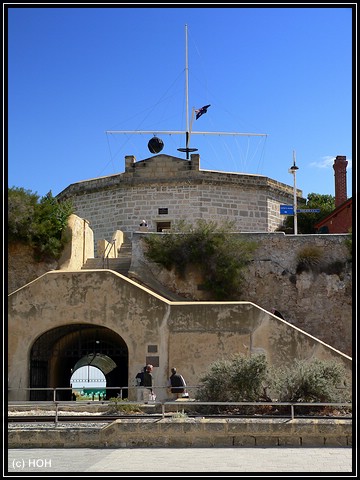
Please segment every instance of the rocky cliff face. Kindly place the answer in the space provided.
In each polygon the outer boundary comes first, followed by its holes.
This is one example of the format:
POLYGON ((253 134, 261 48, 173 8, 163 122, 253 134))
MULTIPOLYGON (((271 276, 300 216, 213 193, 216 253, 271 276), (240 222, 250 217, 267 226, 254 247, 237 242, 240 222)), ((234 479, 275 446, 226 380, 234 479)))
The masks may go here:
MULTIPOLYGON (((348 261, 349 253, 345 244, 346 236, 338 235, 302 235, 297 237, 274 234, 247 234, 248 239, 258 242, 258 248, 252 261, 244 272, 246 280, 240 300, 252 302, 270 312, 275 309, 282 314, 284 320, 301 329, 347 355, 352 356, 352 264, 348 261), (310 246, 318 248, 323 253, 319 268, 297 271, 297 253, 302 249, 310 246)), ((206 301, 210 300, 207 292, 201 289, 202 279, 198 271, 192 268, 188 270, 185 280, 178 278, 173 270, 167 270, 147 260, 143 250, 141 238, 133 237, 133 259, 130 271, 136 272, 138 277, 149 278, 154 277, 171 291, 189 300, 206 301)))
POLYGON ((43 274, 51 270, 58 270, 58 262, 54 260, 50 262, 37 262, 34 258, 34 252, 31 247, 20 243, 12 243, 8 245, 8 293, 11 293, 37 278, 43 274))

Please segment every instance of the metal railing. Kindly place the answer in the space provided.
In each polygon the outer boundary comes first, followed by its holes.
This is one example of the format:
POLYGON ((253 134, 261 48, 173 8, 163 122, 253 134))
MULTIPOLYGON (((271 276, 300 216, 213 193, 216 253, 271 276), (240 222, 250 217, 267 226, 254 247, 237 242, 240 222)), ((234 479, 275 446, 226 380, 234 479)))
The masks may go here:
POLYGON ((115 245, 116 239, 113 239, 112 241, 107 244, 103 255, 103 268, 105 268, 105 263, 106 261, 106 266, 109 267, 109 256, 111 252, 111 251, 113 247, 115 252, 115 245))
MULTIPOLYGON (((118 396, 100 400, 95 398, 82 400, 56 400, 57 392, 62 391, 71 391, 74 389, 67 387, 45 388, 33 388, 9 389, 9 391, 51 391, 53 399, 44 401, 32 400, 9 400, 8 406, 17 408, 33 406, 48 407, 54 407, 55 411, 54 418, 55 426, 59 421, 59 410, 62 406, 73 407, 75 411, 80 406, 85 406, 95 407, 101 404, 110 408, 118 404, 120 415, 122 406, 130 405, 148 407, 151 405, 157 407, 161 407, 161 417, 165 419, 167 406, 176 406, 178 411, 181 407, 183 414, 185 408, 188 410, 201 406, 216 407, 247 407, 251 406, 260 407, 268 406, 283 407, 289 407, 291 420, 295 419, 295 408, 300 407, 344 407, 352 412, 352 402, 280 402, 276 401, 272 402, 265 401, 255 402, 229 402, 207 401, 199 401, 192 397, 186 398, 179 398, 175 401, 170 399, 149 401, 144 405, 143 401, 123 399, 121 394, 125 391, 136 390, 140 387, 129 387, 105 387, 101 390, 115 390, 119 392, 118 396)), ((242 416, 259 418, 259 414, 253 414, 242 415, 242 416)), ((153 389, 164 389, 168 390, 169 386, 158 386, 153 389)), ((199 388, 199 386, 187 387, 187 391, 199 388)), ((343 418, 352 419, 352 413, 343 418)), ((266 413, 261 416, 266 418, 266 413)), ((239 416, 237 413, 233 416, 239 416)), ((227 416, 233 415, 228 413, 227 416)))

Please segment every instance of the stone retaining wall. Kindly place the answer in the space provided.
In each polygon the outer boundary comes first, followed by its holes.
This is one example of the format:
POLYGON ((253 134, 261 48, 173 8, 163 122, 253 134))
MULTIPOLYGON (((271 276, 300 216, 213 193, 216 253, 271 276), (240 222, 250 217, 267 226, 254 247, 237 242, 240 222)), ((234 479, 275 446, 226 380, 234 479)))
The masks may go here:
POLYGON ((10 430, 8 438, 8 448, 90 448, 167 447, 255 447, 286 446, 313 447, 346 447, 352 445, 352 419, 242 419, 184 419, 165 418, 146 421, 140 419, 116 420, 102 429, 78 428, 61 428, 30 430, 10 430))
MULTIPOLYGON (((349 251, 347 245, 349 238, 348 234, 326 235, 286 235, 282 233, 233 233, 231 234, 242 240, 256 242, 257 248, 253 255, 253 261, 243 270, 244 278, 243 292, 238 300, 252 302, 268 311, 274 308, 278 310, 286 321, 347 355, 352 356, 353 333, 352 288, 352 264, 349 260, 349 251), (298 255, 307 248, 320 252, 318 269, 298 272, 298 255)), ((207 292, 200 288, 203 280, 196 269, 189 270, 184 281, 172 270, 168 270, 148 260, 144 253, 144 234, 134 232, 132 240, 132 261, 129 273, 130 278, 141 279, 150 285, 154 278, 170 291, 186 299, 209 301, 207 292)))

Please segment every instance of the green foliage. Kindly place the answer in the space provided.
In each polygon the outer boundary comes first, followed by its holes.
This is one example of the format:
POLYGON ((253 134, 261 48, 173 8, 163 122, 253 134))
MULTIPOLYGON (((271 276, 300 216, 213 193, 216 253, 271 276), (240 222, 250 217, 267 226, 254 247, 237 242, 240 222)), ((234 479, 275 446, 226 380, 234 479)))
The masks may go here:
POLYGON ((109 400, 109 412, 106 413, 127 413, 129 414, 142 412, 140 405, 136 404, 129 403, 129 399, 124 399, 112 397, 109 400))
POLYGON ((24 241, 25 243, 29 243, 31 238, 31 230, 32 220, 34 216, 35 210, 37 207, 39 196, 33 193, 29 190, 26 190, 22 188, 13 187, 13 188, 8 189, 8 241, 24 241))
POLYGON ((277 392, 279 401, 288 402, 338 402, 350 400, 344 398, 344 392, 343 388, 347 381, 345 372, 345 368, 342 363, 334 361, 328 361, 315 359, 310 362, 296 360, 292 366, 280 368, 272 372, 272 390, 277 392))
POLYGON ((184 419, 188 418, 188 414, 186 412, 182 411, 183 412, 177 412, 173 414, 172 414, 171 418, 174 419, 184 419))
POLYGON ((264 386, 267 380, 267 364, 265 355, 262 354, 246 357, 239 355, 234 355, 228 360, 219 360, 215 361, 211 364, 207 373, 200 379, 201 385, 200 389, 196 392, 196 399, 202 401, 234 402, 251 401, 260 401, 264 392, 264 386))
MULTIPOLYGON (((297 213, 297 225, 299 234, 313 234, 316 232, 315 225, 330 214, 335 208, 335 197, 331 195, 327 195, 312 193, 307 196, 306 205, 297 206, 303 209, 320 209, 320 213, 297 213)), ((285 218, 282 228, 281 226, 278 230, 292 233, 294 229, 294 215, 290 215, 285 218)))
POLYGON ((296 257, 297 259, 297 267, 296 272, 301 273, 302 271, 317 270, 319 269, 321 261, 323 254, 322 250, 318 246, 308 245, 310 246, 305 246, 298 252, 296 257))
POLYGON ((266 401, 273 402, 277 401, 284 402, 348 402, 351 398, 351 392, 345 368, 341 362, 315 359, 311 361, 297 360, 285 367, 269 367, 265 355, 261 354, 246 357, 238 354, 233 356, 228 360, 218 360, 213 362, 206 373, 200 378, 201 386, 195 396, 196 400, 206 402, 253 402, 266 401))
POLYGON ((51 191, 45 196, 40 199, 38 195, 22 188, 13 187, 8 189, 8 238, 9 242, 20 241, 35 248, 35 256, 39 260, 46 258, 51 258, 58 259, 67 240, 64 235, 69 216, 73 213, 73 208, 70 201, 63 202, 59 202, 52 195, 51 191))
POLYGON ((198 267, 204 279, 203 288, 212 294, 214 300, 225 300, 238 299, 244 279, 242 271, 252 258, 252 254, 256 247, 255 242, 246 242, 230 234, 232 223, 226 223, 221 226, 213 221, 198 220, 195 224, 179 221, 173 228, 171 232, 163 234, 151 234, 144 238, 147 248, 145 254, 147 258, 161 265, 168 270, 174 268, 176 272, 181 278, 185 277, 187 266, 193 265, 198 267))

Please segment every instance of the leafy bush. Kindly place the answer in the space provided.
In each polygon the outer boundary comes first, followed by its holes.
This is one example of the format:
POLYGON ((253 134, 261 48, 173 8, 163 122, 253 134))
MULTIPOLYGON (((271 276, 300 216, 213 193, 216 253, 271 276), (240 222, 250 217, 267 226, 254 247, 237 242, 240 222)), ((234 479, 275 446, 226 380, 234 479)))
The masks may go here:
MULTIPOLYGON (((195 396, 196 400, 204 402, 287 402, 313 402, 322 403, 347 402, 351 401, 351 393, 344 365, 339 362, 314 359, 312 362, 296 360, 290 367, 280 367, 268 366, 265 355, 260 354, 249 357, 234 355, 228 360, 217 360, 210 365, 208 371, 200 379, 201 385, 195 396)), ((217 411, 225 410, 240 413, 250 413, 259 412, 259 408, 242 406, 221 407, 217 406, 217 411)), ((262 407, 262 411, 270 413, 274 410, 278 413, 284 412, 288 407, 274 406, 262 407)), ((202 411, 213 412, 215 407, 207 406, 202 408, 202 411)), ((304 413, 310 413, 308 409, 304 406, 304 413)))
POLYGON ((33 193, 29 190, 15 187, 8 189, 8 241, 22 241, 29 244, 31 237, 31 229, 32 221, 34 217, 38 202, 39 196, 33 193))
POLYGON ((250 401, 260 401, 264 391, 264 386, 267 380, 267 364, 265 355, 261 354, 247 357, 238 354, 233 356, 228 360, 220 360, 216 361, 211 364, 207 373, 200 379, 201 385, 200 389, 196 393, 196 399, 202 401, 235 402, 250 401))
POLYGON ((242 271, 252 258, 252 254, 256 247, 255 242, 246 242, 233 235, 229 235, 232 223, 225 223, 222 227, 212 221, 199 220, 194 224, 181 221, 176 224, 171 232, 162 235, 154 234, 144 237, 147 248, 145 254, 147 258, 169 270, 173 268, 180 277, 184 278, 187 266, 194 265, 198 267, 204 279, 203 289, 211 293, 214 300, 225 300, 238 299, 240 294, 244 279, 242 271))
POLYGON ((280 368, 273 372, 272 377, 272 389, 278 392, 278 397, 279 401, 288 402, 335 402, 348 401, 344 398, 344 391, 341 387, 347 382, 345 372, 345 368, 342 363, 334 361, 328 361, 315 359, 311 362, 296 360, 292 366, 280 368))
POLYGON ((19 241, 24 243, 33 247, 35 251, 35 258, 39 260, 50 258, 58 259, 67 240, 64 234, 67 224, 69 216, 73 213, 73 207, 70 201, 63 202, 59 202, 52 195, 51 191, 45 196, 40 199, 38 195, 22 188, 13 187, 8 190, 8 238, 9 242, 19 241))

